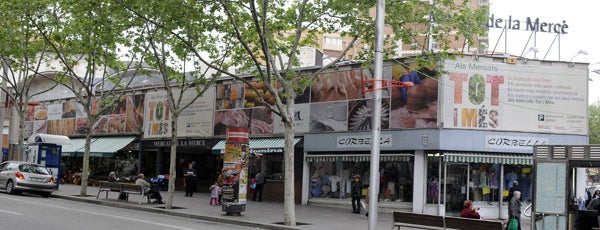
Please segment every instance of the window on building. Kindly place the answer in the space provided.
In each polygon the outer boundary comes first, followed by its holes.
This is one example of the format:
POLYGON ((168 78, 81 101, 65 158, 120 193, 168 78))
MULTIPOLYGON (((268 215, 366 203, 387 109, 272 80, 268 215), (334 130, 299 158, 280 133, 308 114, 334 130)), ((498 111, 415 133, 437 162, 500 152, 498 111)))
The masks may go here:
POLYGON ((329 37, 325 37, 325 44, 328 45, 342 45, 342 39, 340 38, 329 37))

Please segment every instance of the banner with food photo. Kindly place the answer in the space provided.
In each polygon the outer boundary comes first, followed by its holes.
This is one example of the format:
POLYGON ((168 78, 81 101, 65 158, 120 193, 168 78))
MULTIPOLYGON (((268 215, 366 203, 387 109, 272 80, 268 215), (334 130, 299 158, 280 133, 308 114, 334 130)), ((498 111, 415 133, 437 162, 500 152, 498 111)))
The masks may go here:
POLYGON ((252 114, 252 109, 234 109, 230 110, 217 111, 215 112, 214 123, 214 135, 225 135, 227 128, 235 127, 246 128, 250 128, 250 118, 252 114))
POLYGON ((125 115, 126 119, 125 124, 126 122, 125 132, 138 132, 142 131, 143 125, 144 111, 144 99, 145 95, 141 94, 139 95, 132 95, 126 96, 126 111, 125 115))
MULTIPOLYGON (((98 113, 102 114, 99 119, 92 127, 92 133, 97 134, 109 134, 132 133, 140 132, 142 128, 143 115, 144 109, 144 95, 141 94, 137 95, 129 95, 116 98, 109 98, 105 99, 105 104, 102 104, 102 101, 96 99, 92 101, 92 113, 98 113)), ((79 127, 83 125, 76 120, 76 127, 79 127)))
POLYGON ((391 101, 390 122, 389 129, 408 128, 432 128, 437 127, 438 87, 438 83, 436 66, 432 64, 427 66, 419 66, 415 63, 392 66, 392 79, 404 82, 412 82, 414 86, 407 88, 390 88, 391 92, 391 101))
POLYGON ((343 71, 324 73, 319 75, 311 87, 311 103, 320 102, 362 99, 365 97, 361 87, 362 82, 365 78, 363 70, 353 70, 343 71))
POLYGON ((235 109, 243 107, 244 99, 243 100, 244 92, 244 83, 224 83, 226 84, 221 83, 216 85, 215 109, 216 110, 235 109))
POLYGON ((274 125, 273 114, 271 110, 265 107, 260 107, 256 108, 253 108, 252 111, 250 123, 250 134, 273 134, 273 123, 274 125))

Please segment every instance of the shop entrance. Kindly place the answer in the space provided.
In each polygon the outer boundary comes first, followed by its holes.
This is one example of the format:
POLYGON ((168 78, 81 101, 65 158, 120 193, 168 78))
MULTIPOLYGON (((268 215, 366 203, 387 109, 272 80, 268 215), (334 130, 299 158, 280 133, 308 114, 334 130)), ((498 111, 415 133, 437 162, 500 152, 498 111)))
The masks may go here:
POLYGON ((466 163, 446 163, 445 178, 444 193, 445 194, 446 214, 453 216, 458 216, 463 207, 463 203, 467 196, 467 195, 468 167, 469 165, 466 163))

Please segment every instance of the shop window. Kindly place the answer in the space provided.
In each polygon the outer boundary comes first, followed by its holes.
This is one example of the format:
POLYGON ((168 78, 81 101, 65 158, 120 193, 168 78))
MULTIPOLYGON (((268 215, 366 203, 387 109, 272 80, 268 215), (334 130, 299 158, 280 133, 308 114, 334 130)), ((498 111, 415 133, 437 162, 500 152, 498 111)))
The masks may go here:
POLYGON ((468 185, 470 190, 469 199, 475 201, 498 202, 502 200, 499 194, 500 184, 500 164, 476 164, 472 163, 470 169, 471 167, 470 177, 468 185))
POLYGON ((532 170, 531 166, 523 165, 505 165, 504 172, 504 187, 503 196, 508 196, 510 190, 515 184, 522 193, 522 199, 525 201, 530 201, 532 193, 531 189, 532 179, 532 170))
MULTIPOLYGON (((309 197, 330 198, 334 198, 341 199, 350 197, 351 191, 352 177, 359 174, 363 188, 362 194, 365 195, 370 184, 370 163, 367 161, 339 161, 315 162, 310 162, 310 186, 309 197)), ((381 202, 411 202, 413 194, 413 174, 414 170, 412 161, 382 161, 379 170, 380 176, 379 180, 380 184, 378 197, 381 202)))
POLYGON ((427 187, 427 198, 426 203, 431 204, 437 204, 443 202, 439 199, 440 197, 441 184, 440 182, 443 175, 439 172, 441 172, 440 167, 440 159, 439 155, 435 156, 431 155, 433 156, 428 156, 428 161, 427 182, 428 180, 427 187))

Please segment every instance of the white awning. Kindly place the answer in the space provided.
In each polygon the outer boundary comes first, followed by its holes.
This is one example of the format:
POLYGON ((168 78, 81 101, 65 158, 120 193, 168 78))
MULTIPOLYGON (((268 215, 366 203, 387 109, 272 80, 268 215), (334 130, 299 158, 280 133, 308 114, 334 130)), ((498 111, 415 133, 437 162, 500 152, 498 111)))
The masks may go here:
MULTIPOLYGON (((131 136, 125 137, 92 137, 90 145, 90 156, 95 157, 112 157, 114 153, 130 144, 136 138, 131 136)), ((63 147, 62 152, 62 156, 82 156, 85 150, 85 138, 81 138, 77 139, 73 139, 73 145, 71 146, 63 147)))
POLYGON ((39 133, 41 134, 37 134, 31 135, 28 139, 28 143, 45 143, 61 145, 69 145, 71 144, 71 140, 67 136, 59 135, 43 134, 39 133))

